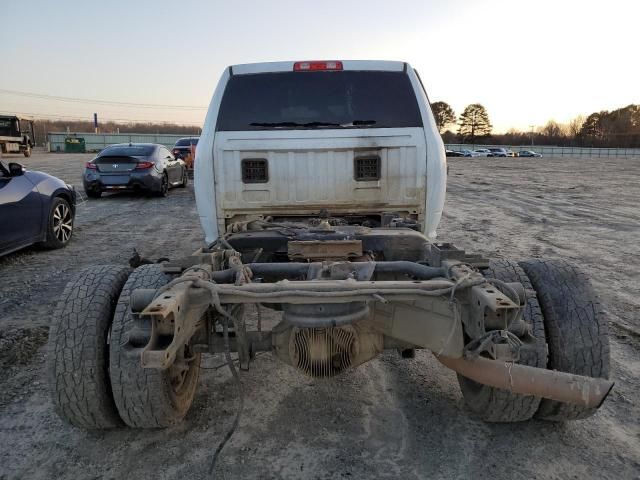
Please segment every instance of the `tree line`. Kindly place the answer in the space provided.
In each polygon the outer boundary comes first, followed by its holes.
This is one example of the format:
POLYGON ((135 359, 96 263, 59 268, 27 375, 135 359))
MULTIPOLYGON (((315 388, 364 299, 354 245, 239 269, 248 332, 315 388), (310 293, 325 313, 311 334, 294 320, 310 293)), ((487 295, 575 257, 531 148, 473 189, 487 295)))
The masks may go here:
MULTIPOLYGON (((494 134, 487 109, 480 103, 468 105, 458 117, 447 102, 439 101, 431 105, 437 125, 445 143, 489 143, 511 145, 526 145, 531 144, 544 145, 595 147, 640 148, 640 105, 633 104, 611 111, 595 112, 585 117, 580 114, 565 125, 550 119, 544 126, 533 131, 524 131, 513 129, 501 134, 494 134)), ((132 123, 102 122, 99 126, 99 133, 143 133, 189 135, 198 135, 201 130, 196 126, 188 126, 171 123, 132 123)), ((94 127, 92 121, 47 120, 37 118, 34 123, 36 145, 45 145, 47 132, 93 132, 94 127)))
POLYGON ((579 115, 565 125, 550 119, 543 127, 528 131, 511 129, 501 134, 492 134, 492 126, 486 108, 480 104, 472 104, 466 107, 458 118, 449 104, 439 101, 431 105, 437 125, 445 143, 490 143, 512 145, 525 145, 530 144, 545 145, 592 147, 635 148, 640 148, 640 105, 633 104, 615 110, 595 112, 587 116, 579 115), (451 127, 457 127, 456 132, 451 127))

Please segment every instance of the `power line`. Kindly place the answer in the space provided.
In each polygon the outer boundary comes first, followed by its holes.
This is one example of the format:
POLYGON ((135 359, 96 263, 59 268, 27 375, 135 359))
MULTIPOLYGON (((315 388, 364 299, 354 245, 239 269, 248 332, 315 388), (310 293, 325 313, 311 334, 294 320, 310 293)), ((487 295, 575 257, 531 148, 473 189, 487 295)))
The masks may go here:
POLYGON ((208 108, 203 106, 183 105, 155 104, 151 104, 127 102, 120 102, 116 101, 70 97, 58 96, 4 89, 0 89, 0 94, 12 95, 17 96, 65 102, 76 103, 110 105, 114 105, 130 107, 147 108, 178 109, 176 110, 204 110, 208 108))

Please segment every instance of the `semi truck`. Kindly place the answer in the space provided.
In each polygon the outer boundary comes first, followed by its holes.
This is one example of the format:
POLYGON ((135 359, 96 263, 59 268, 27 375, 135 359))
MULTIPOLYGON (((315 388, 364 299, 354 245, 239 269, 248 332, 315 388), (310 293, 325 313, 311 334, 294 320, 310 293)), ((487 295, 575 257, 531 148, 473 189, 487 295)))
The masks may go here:
POLYGON ((26 157, 30 157, 34 143, 34 132, 33 119, 27 117, 12 115, 0 115, 0 151, 2 154, 13 153, 21 153, 26 157))

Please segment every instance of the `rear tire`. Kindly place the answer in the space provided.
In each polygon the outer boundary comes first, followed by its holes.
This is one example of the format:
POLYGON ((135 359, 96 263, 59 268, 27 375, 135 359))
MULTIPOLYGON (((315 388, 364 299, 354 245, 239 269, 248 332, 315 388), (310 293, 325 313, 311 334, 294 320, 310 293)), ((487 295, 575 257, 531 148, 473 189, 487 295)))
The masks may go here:
POLYGON ((161 182, 160 190, 157 192, 157 196, 161 197, 165 197, 168 195, 169 187, 169 183, 167 174, 166 171, 163 175, 161 182))
POLYGON ((54 311, 50 328, 47 349, 47 369, 53 403, 59 416, 75 426, 88 429, 104 429, 117 427, 122 425, 112 396, 108 370, 109 360, 108 338, 114 311, 121 290, 126 281, 130 268, 121 266, 89 266, 68 283, 54 311))
POLYGON ((100 190, 85 190, 86 196, 93 199, 97 199, 101 197, 102 193, 102 191, 100 190))
POLYGON ((183 175, 181 184, 178 186, 181 188, 186 188, 188 184, 188 172, 186 168, 186 166, 183 170, 183 175))
POLYGON ((148 340, 150 329, 147 321, 132 313, 129 304, 131 292, 137 288, 158 289, 170 281, 170 277, 165 274, 161 265, 157 264, 142 265, 134 271, 123 288, 117 305, 113 323, 110 362, 110 372, 114 398, 120 416, 128 426, 142 428, 154 428, 171 426, 180 422, 189 410, 196 392, 200 367, 200 354, 194 354, 188 370, 184 374, 181 383, 177 382, 175 372, 170 368, 166 370, 142 368, 140 355, 148 340))
MULTIPOLYGON (((606 316, 587 276, 578 268, 563 260, 549 260, 533 259, 519 263, 529 277, 537 293, 544 317, 546 335, 549 348, 549 369, 597 378, 608 378, 610 363, 609 343, 606 316)), ((596 412, 597 408, 590 408, 546 399, 542 399, 536 417, 546 420, 563 421, 587 418, 596 412)))
MULTIPOLYGON (((491 259, 489 268, 483 271, 484 277, 497 279, 507 283, 514 282, 522 283, 527 293, 527 303, 523 313, 523 318, 530 328, 531 334, 521 338, 523 342, 520 352, 520 360, 516 363, 545 369, 547 362, 547 349, 545 341, 544 321, 535 292, 526 274, 516 262, 504 259, 491 259)), ((505 390, 481 384, 462 376, 458 375, 459 384, 468 408, 486 422, 515 422, 528 420, 534 416, 540 404, 540 398, 512 393, 505 390)))

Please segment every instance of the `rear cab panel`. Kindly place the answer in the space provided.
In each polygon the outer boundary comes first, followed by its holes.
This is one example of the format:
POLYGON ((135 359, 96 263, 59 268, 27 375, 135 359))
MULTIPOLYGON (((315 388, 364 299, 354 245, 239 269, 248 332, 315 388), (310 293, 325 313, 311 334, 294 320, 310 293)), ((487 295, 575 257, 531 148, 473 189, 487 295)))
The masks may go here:
POLYGON ((334 216, 358 216, 370 218, 375 227, 386 212, 419 221, 427 235, 433 237, 442 211, 446 170, 444 148, 436 129, 426 95, 412 68, 401 62, 345 61, 337 62, 341 68, 299 71, 300 63, 286 62, 234 66, 225 72, 214 95, 197 152, 195 179, 197 204, 207 242, 212 241, 233 222, 266 217, 317 217, 324 209, 334 216))

